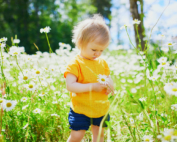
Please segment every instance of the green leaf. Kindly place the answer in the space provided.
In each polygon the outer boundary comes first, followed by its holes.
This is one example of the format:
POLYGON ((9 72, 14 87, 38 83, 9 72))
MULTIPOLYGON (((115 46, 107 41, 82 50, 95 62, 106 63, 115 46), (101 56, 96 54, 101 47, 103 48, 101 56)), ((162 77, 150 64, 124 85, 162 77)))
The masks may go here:
POLYGON ((143 103, 139 100, 138 101, 140 104, 142 108, 143 110, 144 108, 144 107, 143 103))
POLYGON ((126 90, 131 98, 134 98, 132 93, 127 89, 128 90, 126 90))

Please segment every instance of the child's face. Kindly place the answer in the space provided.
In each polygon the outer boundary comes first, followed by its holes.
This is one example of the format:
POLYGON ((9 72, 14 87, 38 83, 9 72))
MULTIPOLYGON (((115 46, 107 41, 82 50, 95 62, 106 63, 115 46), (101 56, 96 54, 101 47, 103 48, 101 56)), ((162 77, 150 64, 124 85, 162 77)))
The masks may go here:
POLYGON ((94 42, 89 42, 85 48, 83 49, 81 49, 81 56, 86 59, 90 60, 94 60, 100 56, 101 56, 102 52, 107 48, 108 44, 108 43, 105 45, 101 45, 94 42))

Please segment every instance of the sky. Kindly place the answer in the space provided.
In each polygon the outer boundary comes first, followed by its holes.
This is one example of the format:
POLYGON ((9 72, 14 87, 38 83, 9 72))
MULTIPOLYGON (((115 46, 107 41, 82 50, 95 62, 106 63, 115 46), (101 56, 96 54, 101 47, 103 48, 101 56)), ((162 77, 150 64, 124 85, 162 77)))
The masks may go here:
MULTIPOLYGON (((110 49, 116 48, 118 44, 122 44, 124 49, 129 49, 130 47, 130 43, 127 35, 125 29, 120 30, 120 27, 124 25, 125 24, 131 25, 128 29, 129 35, 135 45, 134 35, 134 31, 132 22, 133 22, 129 9, 130 5, 129 4, 129 0, 112 0, 113 7, 111 8, 113 18, 111 22, 111 27, 110 31, 111 33, 112 41, 110 45, 110 49), (118 42, 118 36, 120 40, 118 42)), ((176 42, 172 40, 172 36, 177 36, 177 0, 170 0, 170 4, 169 5, 156 25, 153 30, 152 33, 151 39, 155 41, 160 39, 159 38, 158 34, 162 34, 166 37, 164 42, 176 42)), ((150 33, 150 31, 157 21, 163 11, 168 4, 169 0, 144 0, 144 12, 145 16, 144 20, 144 24, 146 31, 147 36, 149 37, 150 33)))

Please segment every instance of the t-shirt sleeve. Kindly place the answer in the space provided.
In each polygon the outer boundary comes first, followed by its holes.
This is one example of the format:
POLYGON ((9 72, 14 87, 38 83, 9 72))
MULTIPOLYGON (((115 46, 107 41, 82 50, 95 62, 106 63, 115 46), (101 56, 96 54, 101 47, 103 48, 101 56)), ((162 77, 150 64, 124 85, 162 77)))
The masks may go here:
POLYGON ((110 75, 110 70, 108 65, 106 61, 104 60, 105 71, 106 75, 110 75))
POLYGON ((72 60, 67 66, 65 71, 64 74, 65 79, 68 73, 70 73, 74 74, 78 79, 78 65, 76 61, 74 60, 72 60))

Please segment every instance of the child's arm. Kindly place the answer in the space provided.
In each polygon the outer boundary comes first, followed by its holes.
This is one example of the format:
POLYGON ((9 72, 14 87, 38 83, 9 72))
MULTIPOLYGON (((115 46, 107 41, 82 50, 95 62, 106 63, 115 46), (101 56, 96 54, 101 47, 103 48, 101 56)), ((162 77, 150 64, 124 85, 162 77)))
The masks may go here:
POLYGON ((89 83, 85 84, 79 83, 77 81, 77 77, 74 75, 70 73, 68 73, 66 77, 66 87, 68 91, 75 93, 80 93, 92 91, 100 92, 104 89, 108 87, 107 86, 100 83, 89 83))

